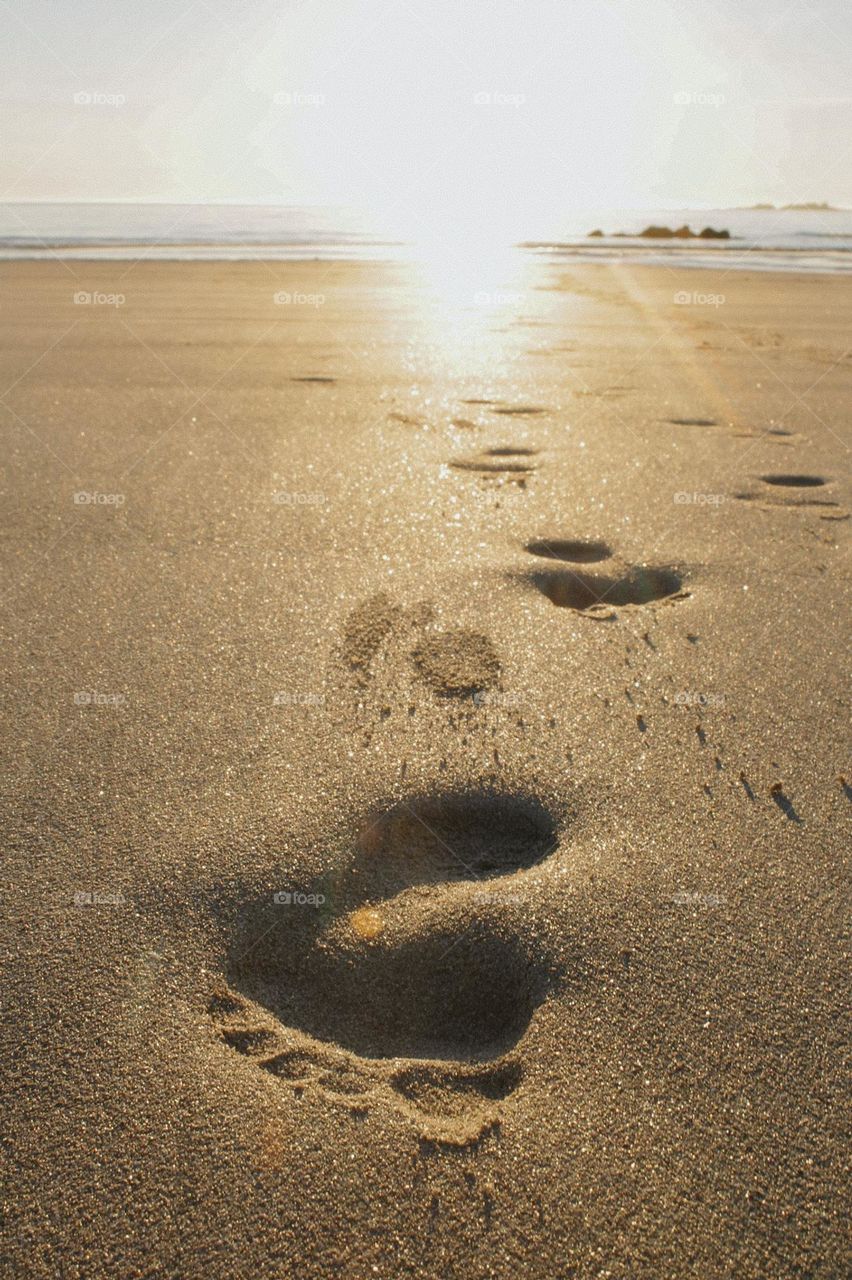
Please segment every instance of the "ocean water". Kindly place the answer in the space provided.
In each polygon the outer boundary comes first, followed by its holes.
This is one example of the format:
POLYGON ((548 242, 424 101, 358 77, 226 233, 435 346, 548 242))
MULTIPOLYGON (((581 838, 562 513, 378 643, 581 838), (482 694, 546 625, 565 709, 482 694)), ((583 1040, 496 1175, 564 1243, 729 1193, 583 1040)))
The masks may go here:
MULTIPOLYGON (((259 205, 208 205, 45 203, 0 203, 0 259, 49 258, 120 260, 155 259, 346 259, 402 261, 418 257, 418 245, 382 231, 375 220, 344 209, 259 205)), ((706 209, 698 210, 591 210, 570 213, 550 226, 532 227, 519 243, 522 252, 559 261, 623 261, 691 267, 841 273, 852 272, 852 211, 706 209), (652 223, 678 227, 686 222, 695 232, 708 225, 731 231, 731 241, 649 241, 637 237, 642 228, 652 223), (593 227, 608 233, 603 238, 587 238, 593 227), (611 238, 615 232, 628 233, 626 238, 611 238)))

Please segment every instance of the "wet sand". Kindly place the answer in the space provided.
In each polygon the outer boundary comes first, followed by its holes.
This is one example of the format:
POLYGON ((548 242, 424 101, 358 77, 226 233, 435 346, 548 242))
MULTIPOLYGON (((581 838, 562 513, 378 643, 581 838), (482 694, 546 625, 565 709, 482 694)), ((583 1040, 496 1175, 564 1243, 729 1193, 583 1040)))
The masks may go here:
POLYGON ((436 297, 409 268, 368 263, 4 263, 0 353, 5 471, 6 864, 3 902, 7 953, 7 1275, 42 1277, 623 1277, 841 1277, 848 1262, 844 1165, 842 940, 852 793, 848 735, 850 291, 840 278, 539 264, 522 283, 462 286, 436 297))

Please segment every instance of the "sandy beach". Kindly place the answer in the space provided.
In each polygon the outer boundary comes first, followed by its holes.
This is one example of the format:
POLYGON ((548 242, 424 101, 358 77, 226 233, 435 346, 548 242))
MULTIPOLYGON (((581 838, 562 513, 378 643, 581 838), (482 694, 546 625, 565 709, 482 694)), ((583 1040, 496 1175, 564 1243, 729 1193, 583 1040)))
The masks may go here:
POLYGON ((5 472, 6 871, 5 1275, 18 1277, 335 1278, 829 1278, 849 1274, 843 1019, 852 777, 848 732, 852 294, 842 277, 530 263, 522 280, 442 284, 401 263, 3 263, 0 376, 5 472))

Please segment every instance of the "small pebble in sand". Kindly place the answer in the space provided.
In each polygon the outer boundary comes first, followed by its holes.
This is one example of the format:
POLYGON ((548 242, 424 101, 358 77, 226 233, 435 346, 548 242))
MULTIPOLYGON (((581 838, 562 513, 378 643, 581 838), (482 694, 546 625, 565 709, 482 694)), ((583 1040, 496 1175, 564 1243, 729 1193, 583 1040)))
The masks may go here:
POLYGON ((353 912, 350 918, 352 928, 356 935, 363 940, 370 941, 377 937, 383 930, 384 924, 380 913, 375 909, 364 907, 353 912))

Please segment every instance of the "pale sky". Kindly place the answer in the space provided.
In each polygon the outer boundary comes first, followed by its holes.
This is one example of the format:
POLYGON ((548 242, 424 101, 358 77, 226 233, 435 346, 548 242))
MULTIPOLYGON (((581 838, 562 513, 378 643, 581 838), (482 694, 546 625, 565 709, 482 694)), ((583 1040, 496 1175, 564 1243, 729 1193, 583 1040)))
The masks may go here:
POLYGON ((490 217, 518 234, 571 208, 711 206, 818 199, 851 206, 852 8, 848 0, 373 0, 305 0, 301 3, 225 0, 0 0, 3 16, 0 76, 4 139, 0 163, 0 200, 131 200, 354 205, 376 211, 381 221, 402 227, 445 216, 490 217))

